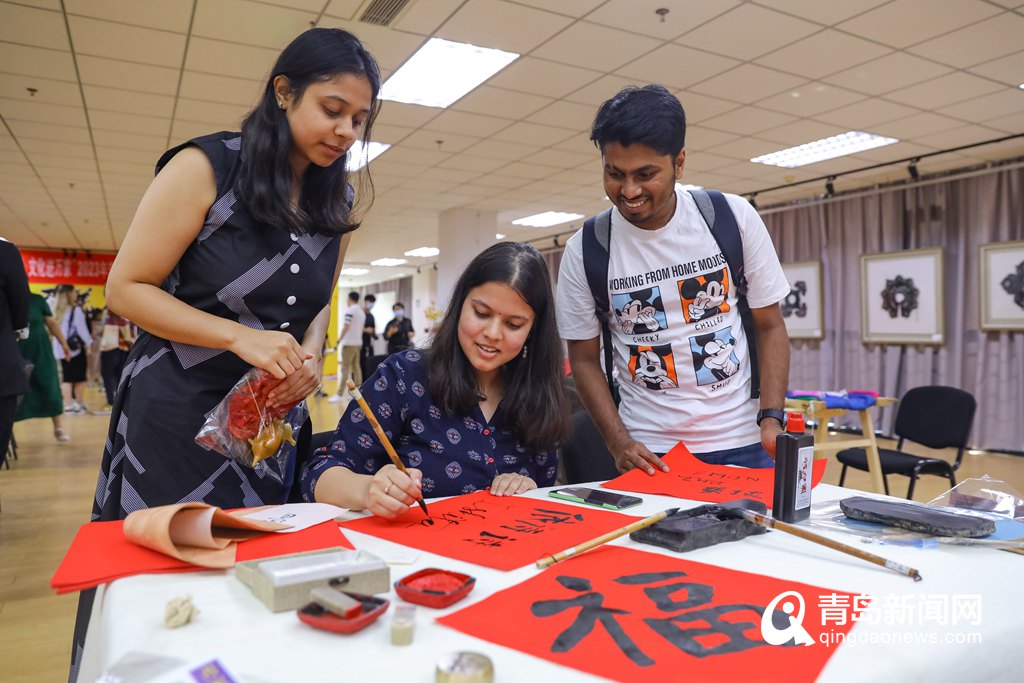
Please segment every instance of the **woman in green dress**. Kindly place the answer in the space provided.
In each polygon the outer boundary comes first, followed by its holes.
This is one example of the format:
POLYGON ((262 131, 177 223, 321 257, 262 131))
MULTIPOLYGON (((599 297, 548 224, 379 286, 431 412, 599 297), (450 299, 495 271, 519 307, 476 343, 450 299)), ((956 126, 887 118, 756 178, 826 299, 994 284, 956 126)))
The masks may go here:
POLYGON ((15 417, 16 421, 33 418, 48 417, 53 419, 55 437, 62 442, 68 441, 69 437, 62 427, 63 401, 53 349, 47 330, 54 336, 68 357, 71 353, 65 338, 44 297, 33 292, 29 307, 29 337, 19 342, 20 352, 24 359, 34 365, 30 378, 29 392, 23 395, 15 417))

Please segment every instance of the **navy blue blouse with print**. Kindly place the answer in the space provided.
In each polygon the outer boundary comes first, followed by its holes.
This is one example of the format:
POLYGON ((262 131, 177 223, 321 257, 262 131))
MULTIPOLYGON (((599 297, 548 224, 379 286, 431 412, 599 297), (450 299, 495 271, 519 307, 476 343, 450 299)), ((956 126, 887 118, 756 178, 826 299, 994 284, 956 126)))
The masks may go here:
MULTIPOLYGON (((361 387, 363 395, 405 465, 422 470, 424 497, 437 497, 464 494, 487 488, 496 476, 503 473, 518 473, 531 477, 540 488, 554 484, 557 468, 557 452, 528 449, 519 445, 513 433, 502 425, 501 404, 488 422, 477 407, 469 416, 454 416, 446 413, 431 399, 423 353, 414 349, 391 355, 361 387)), ((372 474, 391 461, 362 410, 353 400, 341 418, 329 445, 316 451, 302 472, 301 486, 305 501, 314 501, 313 492, 320 475, 331 467, 342 466, 361 474, 372 474)))

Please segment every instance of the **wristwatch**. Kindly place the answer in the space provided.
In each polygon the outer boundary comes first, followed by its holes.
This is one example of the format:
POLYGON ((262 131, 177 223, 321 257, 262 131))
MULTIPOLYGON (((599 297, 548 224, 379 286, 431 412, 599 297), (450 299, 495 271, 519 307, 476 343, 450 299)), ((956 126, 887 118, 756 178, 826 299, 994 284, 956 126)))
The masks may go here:
POLYGON ((762 409, 757 412, 756 421, 758 427, 765 418, 774 418, 779 422, 781 426, 785 427, 786 416, 784 410, 774 409, 762 409))

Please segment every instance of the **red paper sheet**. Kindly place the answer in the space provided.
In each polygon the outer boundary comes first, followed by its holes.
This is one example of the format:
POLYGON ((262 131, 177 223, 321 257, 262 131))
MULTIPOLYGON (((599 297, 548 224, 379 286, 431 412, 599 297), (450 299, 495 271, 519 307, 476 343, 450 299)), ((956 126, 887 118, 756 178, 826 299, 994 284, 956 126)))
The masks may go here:
POLYGON ((501 570, 515 569, 632 523, 640 518, 613 512, 564 505, 556 502, 515 496, 501 497, 483 491, 428 503, 428 508, 434 524, 428 524, 421 510, 415 506, 398 519, 390 521, 377 517, 369 517, 343 523, 343 527, 436 554, 501 570))
POLYGON ((834 633, 847 634, 871 598, 616 546, 605 546, 554 566, 530 579, 438 620, 441 624, 485 640, 588 673, 620 681, 814 681, 837 647, 834 633), (762 635, 762 617, 772 605, 769 627, 782 645, 770 645, 762 635), (792 617, 802 617, 797 631, 784 608, 788 603, 792 617), (813 643, 796 645, 796 636, 813 643))
MULTIPOLYGON (((756 469, 707 464, 698 460, 681 441, 662 458, 671 471, 666 473, 656 469, 654 476, 636 468, 601 485, 616 490, 672 496, 677 498, 716 503, 744 499, 756 500, 765 503, 770 509, 773 501, 774 468, 756 469)), ((825 473, 827 459, 815 459, 812 466, 812 488, 820 483, 825 473)))
MULTIPOLYGON (((138 574, 202 571, 207 570, 138 545, 126 539, 123 532, 123 520, 87 523, 81 527, 50 583, 58 594, 82 590, 121 578, 138 574)), ((328 521, 294 533, 268 534, 242 542, 236 547, 236 562, 293 553, 335 547, 354 548, 334 522, 328 521)))

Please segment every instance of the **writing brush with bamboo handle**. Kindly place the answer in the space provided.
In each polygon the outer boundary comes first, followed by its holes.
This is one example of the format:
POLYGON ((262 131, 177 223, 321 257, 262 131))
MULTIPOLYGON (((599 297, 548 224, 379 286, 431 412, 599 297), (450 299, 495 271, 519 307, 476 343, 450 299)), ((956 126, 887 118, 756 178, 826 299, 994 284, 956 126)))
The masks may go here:
MULTIPOLYGON (((390 441, 382 429, 373 412, 359 390, 350 378, 346 383, 350 392, 362 409, 376 434, 396 468, 408 476, 408 471, 401 460, 390 441)), ((431 519, 425 503, 422 497, 416 501, 428 519, 431 519)))
POLYGON ((536 566, 542 569, 603 544, 629 533, 651 525, 674 514, 679 508, 671 508, 630 524, 624 527, 617 529, 568 549, 537 561, 536 566))
POLYGON ((745 509, 736 508, 735 511, 742 515, 746 520, 760 525, 802 538, 875 564, 912 578, 916 581, 922 581, 920 573, 915 569, 859 549, 855 547, 813 533, 796 526, 776 520, 771 517, 745 509))

